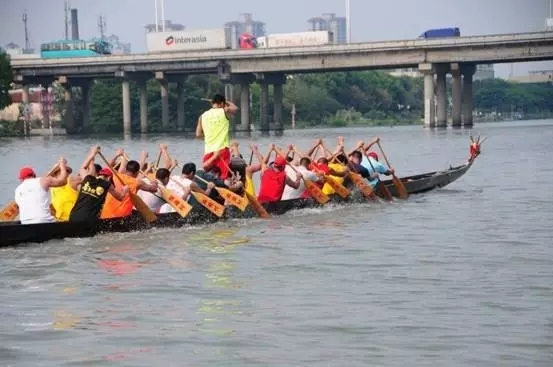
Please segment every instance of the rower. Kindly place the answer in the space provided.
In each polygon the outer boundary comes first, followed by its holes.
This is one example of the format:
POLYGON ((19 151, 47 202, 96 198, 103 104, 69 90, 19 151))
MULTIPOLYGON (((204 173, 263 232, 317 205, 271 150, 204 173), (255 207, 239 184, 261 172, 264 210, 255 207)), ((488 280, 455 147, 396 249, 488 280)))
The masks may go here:
MULTIPOLYGON (((148 191, 153 193, 157 192, 158 188, 157 182, 148 183, 138 178, 140 170, 140 164, 136 161, 130 159, 125 166, 124 172, 120 172, 119 176, 123 182, 122 183, 117 180, 116 187, 127 186, 131 194, 137 194, 138 190, 148 191)), ((117 200, 113 195, 108 194, 103 207, 101 215, 102 220, 103 219, 125 217, 132 214, 133 206, 130 195, 126 195, 122 201, 117 200)))
POLYGON ((72 171, 71 167, 66 167, 67 173, 69 176, 66 181, 65 185, 58 187, 52 187, 50 190, 51 200, 51 204, 55 211, 54 217, 59 221, 68 221, 72 209, 76 202, 79 192, 78 187, 81 182, 81 177, 78 175, 71 175, 72 171))
MULTIPOLYGON (((326 159, 328 170, 330 174, 330 177, 340 184, 343 184, 345 176, 347 175, 348 171, 347 165, 348 161, 344 153, 339 153, 334 162, 330 162, 326 159)), ((322 190, 325 195, 330 195, 335 193, 334 189, 327 183, 324 183, 322 190)))
MULTIPOLYGON (((154 193, 148 191, 140 190, 139 189, 138 194, 143 201, 154 213, 159 213, 160 208, 166 203, 162 196, 161 192, 158 186, 158 190, 154 193)), ((155 178, 165 186, 167 186, 170 180, 170 171, 165 168, 158 168, 155 174, 155 178)), ((149 178, 145 178, 145 181, 150 182, 149 178)))
POLYGON ((98 146, 92 148, 89 154, 82 164, 79 175, 83 178, 81 182, 76 202, 70 213, 69 222, 85 222, 99 218, 108 193, 117 200, 121 201, 128 196, 128 187, 124 186, 117 190, 114 185, 113 180, 113 172, 108 168, 102 168, 98 165, 93 163, 96 154, 101 150, 98 146))
POLYGON ((35 224, 40 223, 55 222, 55 219, 51 212, 51 199, 49 189, 55 187, 60 187, 66 184, 67 180, 66 160, 62 157, 58 162, 60 173, 56 176, 36 177, 35 171, 30 167, 24 167, 20 169, 19 174, 20 184, 15 191, 15 201, 19 208, 19 216, 21 224, 35 224))
MULTIPOLYGON (((195 178, 195 182, 201 189, 205 190, 207 189, 207 185, 205 181, 212 183, 215 187, 219 187, 227 189, 238 194, 243 194, 244 183, 245 179, 245 162, 241 163, 238 159, 232 158, 229 167, 232 174, 231 176, 224 180, 221 176, 221 172, 217 166, 212 167, 209 171, 205 171, 201 170, 196 172, 195 178)), ((221 197, 216 190, 211 190, 209 196, 220 203, 224 203, 225 199, 221 197)))
MULTIPOLYGON (((183 165, 180 177, 176 175, 170 177, 170 180, 166 187, 176 195, 187 201, 191 200, 190 195, 191 191, 199 192, 208 196, 209 196, 212 190, 215 185, 211 182, 206 185, 206 190, 201 189, 195 181, 196 169, 196 165, 191 162, 183 165)), ((175 212, 175 209, 167 203, 161 206, 159 213, 168 213, 175 212)))
POLYGON ((367 168, 365 167, 361 164, 363 156, 363 155, 359 150, 355 150, 349 155, 349 159, 348 168, 352 171, 361 175, 363 178, 368 179, 370 178, 370 174, 367 168))
MULTIPOLYGON (((297 190, 300 186, 302 175, 299 171, 294 181, 286 175, 285 168, 287 163, 286 158, 277 154, 277 156, 271 164, 262 166, 260 189, 258 196, 258 201, 261 203, 268 203, 277 202, 281 200, 286 184, 297 190)), ((274 150, 274 145, 272 145, 271 151, 274 150)))
POLYGON ((226 101, 224 96, 216 93, 211 102, 212 108, 202 114, 198 120, 196 131, 196 138, 205 137, 205 153, 202 159, 202 163, 208 161, 210 165, 218 166, 221 172, 223 179, 228 177, 228 166, 230 158, 229 141, 229 135, 230 117, 238 111, 237 107, 234 103, 226 101))
POLYGON ((369 182, 374 189, 379 182, 378 175, 380 174, 389 175, 393 175, 394 171, 378 161, 378 157, 377 153, 370 151, 364 158, 360 163, 368 170, 370 177, 369 182))
MULTIPOLYGON (((311 162, 310 158, 306 157, 302 157, 299 162, 299 165, 295 167, 296 170, 291 169, 286 171, 287 177, 295 181, 297 176, 296 171, 301 173, 304 178, 309 180, 315 183, 322 184, 324 182, 324 178, 310 170, 311 162)), ((309 191, 306 189, 305 184, 302 179, 298 188, 294 188, 287 184, 282 195, 282 200, 287 200, 296 199, 302 197, 309 197, 310 195, 309 191)))

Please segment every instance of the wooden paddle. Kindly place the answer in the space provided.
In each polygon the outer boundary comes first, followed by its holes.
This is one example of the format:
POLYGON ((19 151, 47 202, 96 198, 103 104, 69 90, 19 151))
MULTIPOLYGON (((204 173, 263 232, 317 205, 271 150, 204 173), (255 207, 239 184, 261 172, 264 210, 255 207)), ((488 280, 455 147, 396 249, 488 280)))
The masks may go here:
MULTIPOLYGON (((393 183, 395 187, 398 192, 399 197, 402 199, 407 199, 409 195, 404 185, 398 177, 393 172, 392 177, 393 183)), ((389 169, 392 169, 386 156, 381 146, 380 141, 377 142, 377 143, 386 163, 389 169)))
MULTIPOLYGON (((0 212, 0 221, 14 221, 17 217, 19 214, 19 209, 16 202, 12 200, 12 201, 7 204, 0 212)), ((56 163, 50 170, 46 175, 47 177, 52 175, 57 172, 59 168, 59 164, 56 163)))
POLYGON ((176 195, 170 190, 165 187, 161 182, 162 181, 157 180, 154 174, 146 174, 142 171, 139 172, 153 182, 156 181, 158 182, 158 187, 160 191, 162 197, 176 212, 180 214, 183 218, 187 216, 193 207, 187 202, 180 197, 176 195))
MULTIPOLYGON (((248 204, 248 200, 245 198, 237 194, 226 188, 214 186, 215 189, 219 194, 222 197, 231 204, 236 207, 242 211, 244 211, 248 204)), ((195 178, 197 178, 201 181, 207 184, 208 181, 196 175, 195 178)))
MULTIPOLYGON (((138 195, 129 191, 130 198, 133 205, 136 209, 139 212, 146 222, 150 223, 156 221, 157 217, 153 211, 148 207, 138 195)), ((123 185, 125 184, 121 177, 119 176, 118 172, 111 167, 108 161, 101 152, 97 153, 104 162, 108 168, 112 171, 114 175, 123 185)))
MULTIPOLYGON (((310 180, 306 178, 302 175, 301 178, 304 182, 307 189, 313 197, 319 204, 324 205, 330 200, 328 196, 322 192, 322 190, 314 183, 310 180)), ((299 171, 291 164, 287 160, 287 164, 297 175, 299 171)), ((286 159, 286 155, 281 151, 275 148, 276 153, 280 155, 286 159)))
MULTIPOLYGON (((271 218, 271 216, 266 210, 259 202, 255 196, 256 195, 252 195, 245 190, 244 191, 245 197, 247 198, 248 202, 254 210, 258 215, 260 217, 265 219, 270 218, 271 218)), ((225 162, 226 165, 228 170, 231 175, 231 177, 235 177, 235 176, 234 172, 230 169, 229 165, 225 162)), ((252 155, 250 160, 250 164, 253 156, 253 152, 252 150, 252 155)))
MULTIPOLYGON (((322 173, 325 181, 341 198, 346 199, 350 196, 350 191, 344 186, 329 175, 325 175, 322 171, 318 169, 312 161, 310 168, 313 171, 317 173, 322 173)), ((303 154, 294 147, 294 151, 302 158, 307 156, 303 154)), ((319 148, 319 144, 315 149, 316 152, 319 148)))
MULTIPOLYGON (((202 193, 190 190, 190 194, 204 207, 212 213, 218 217, 222 217, 224 213, 225 209, 224 205, 219 204, 219 203, 212 199, 208 196, 202 193)), ((181 183, 171 177, 170 176, 170 180, 179 186, 184 190, 189 190, 184 187, 181 183)))

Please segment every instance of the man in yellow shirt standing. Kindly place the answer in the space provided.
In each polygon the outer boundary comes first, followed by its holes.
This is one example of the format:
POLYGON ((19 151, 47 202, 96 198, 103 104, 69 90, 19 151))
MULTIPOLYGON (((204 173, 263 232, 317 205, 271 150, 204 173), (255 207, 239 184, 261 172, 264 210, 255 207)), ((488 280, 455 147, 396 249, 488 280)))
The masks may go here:
POLYGON ((230 117, 238 111, 238 107, 234 103, 226 101, 223 95, 217 94, 212 98, 212 108, 202 114, 198 120, 196 131, 196 137, 200 138, 204 137, 205 146, 203 159, 204 165, 203 170, 208 171, 214 166, 218 167, 221 173, 221 178, 226 179, 229 173, 228 168, 230 161, 230 141, 229 137, 230 117))

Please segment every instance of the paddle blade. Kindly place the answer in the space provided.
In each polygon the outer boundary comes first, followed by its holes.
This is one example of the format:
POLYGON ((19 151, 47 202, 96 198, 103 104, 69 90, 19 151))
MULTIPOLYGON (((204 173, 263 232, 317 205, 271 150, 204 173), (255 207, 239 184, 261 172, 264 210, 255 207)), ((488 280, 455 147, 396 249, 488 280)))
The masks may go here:
POLYGON ((0 221, 14 221, 17 217, 19 214, 19 209, 15 201, 11 201, 10 203, 3 208, 0 212, 0 221))
POLYGON ((395 186, 399 196, 402 199, 407 199, 409 195, 404 185, 401 181, 397 176, 393 175, 392 179, 393 179, 394 186, 395 186))
POLYGON ((131 203, 132 201, 133 205, 136 209, 142 216, 146 222, 150 223, 156 220, 158 218, 157 217, 153 211, 148 207, 138 195, 131 193, 130 192, 131 203))
POLYGON ((380 181, 379 181, 375 188, 377 195, 378 196, 382 198, 391 202, 392 200, 393 202, 393 197, 391 193, 385 184, 380 181))
POLYGON ((329 200, 329 197, 325 194, 322 191, 319 187, 310 180, 304 178, 304 182, 307 189, 311 195, 318 203, 322 205, 326 204, 329 200))
POLYGON ((247 198, 249 203, 256 212, 260 218, 270 218, 271 216, 265 209, 258 201, 256 197, 247 192, 245 192, 247 198))
POLYGON ((245 210, 248 204, 248 200, 245 198, 235 193, 228 189, 217 187, 216 188, 216 189, 220 196, 223 198, 232 205, 243 211, 245 210))
POLYGON ((350 196, 350 191, 340 183, 338 182, 333 178, 329 176, 325 176, 325 182, 329 184, 329 185, 342 199, 346 199, 350 196))
POLYGON ((199 203, 207 209, 212 213, 218 217, 222 217, 223 213, 224 213, 225 207, 207 196, 205 194, 193 191, 191 191, 191 193, 199 203))
POLYGON ((192 206, 181 198, 174 194, 171 190, 164 188, 159 188, 163 199, 180 214, 183 218, 187 216, 192 209, 192 206))
POLYGON ((363 178, 360 174, 354 172, 350 172, 349 175, 355 185, 362 193, 366 198, 371 198, 369 199, 375 200, 375 196, 374 192, 372 188, 363 178))

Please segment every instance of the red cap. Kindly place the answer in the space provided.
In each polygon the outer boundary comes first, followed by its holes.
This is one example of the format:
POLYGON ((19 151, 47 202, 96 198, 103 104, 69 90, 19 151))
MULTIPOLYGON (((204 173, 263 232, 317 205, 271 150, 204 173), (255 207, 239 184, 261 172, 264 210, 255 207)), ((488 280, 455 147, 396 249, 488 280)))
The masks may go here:
POLYGON ((31 167, 22 167, 19 172, 19 179, 22 180, 32 177, 36 176, 36 175, 34 171, 31 167))
POLYGON ((287 162, 286 159, 279 155, 278 154, 274 162, 274 166, 281 167, 287 166, 286 165, 287 162))
POLYGON ((98 173, 99 177, 100 176, 112 177, 113 175, 112 171, 108 168, 102 168, 98 173))
POLYGON ((379 159, 377 154, 374 152, 370 152, 368 155, 368 156, 373 158, 374 159, 378 161, 378 159, 379 159))

